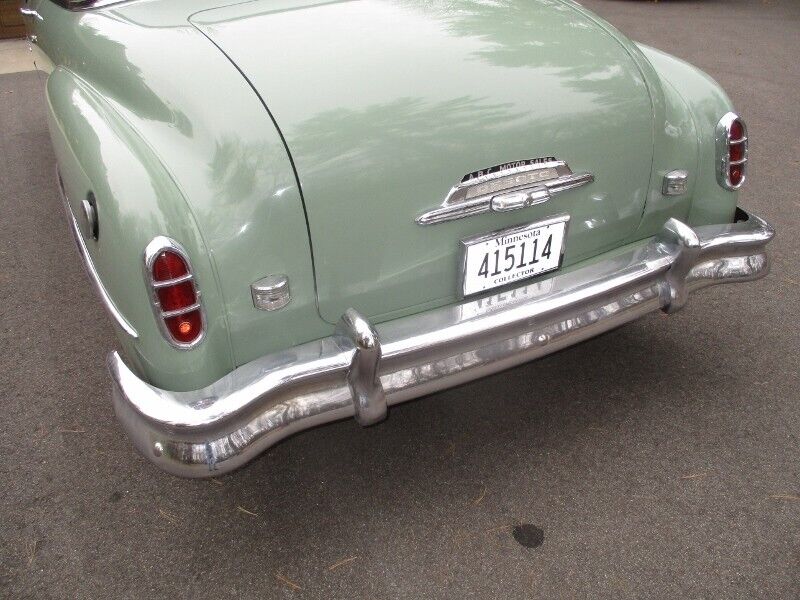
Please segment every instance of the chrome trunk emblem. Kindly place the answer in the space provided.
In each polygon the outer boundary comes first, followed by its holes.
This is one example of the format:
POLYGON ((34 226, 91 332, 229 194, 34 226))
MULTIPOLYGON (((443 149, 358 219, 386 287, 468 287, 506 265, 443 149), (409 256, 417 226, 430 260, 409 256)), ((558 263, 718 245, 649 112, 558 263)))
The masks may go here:
POLYGON ((553 157, 545 157, 506 163, 465 175, 461 182, 451 189, 442 205, 417 217, 416 222, 420 225, 429 225, 493 211, 498 212, 510 211, 545 202, 553 195, 594 182, 593 174, 586 172, 574 174, 565 161, 558 160, 553 157))

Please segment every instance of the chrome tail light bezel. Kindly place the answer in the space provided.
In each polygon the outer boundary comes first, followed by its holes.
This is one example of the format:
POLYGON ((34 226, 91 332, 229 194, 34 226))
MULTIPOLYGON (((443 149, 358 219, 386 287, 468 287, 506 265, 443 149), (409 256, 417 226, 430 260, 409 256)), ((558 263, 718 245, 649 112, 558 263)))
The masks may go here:
POLYGON ((189 350, 194 348, 205 339, 207 328, 207 321, 201 293, 191 261, 185 248, 173 239, 165 236, 157 236, 145 247, 143 264, 145 281, 149 291, 152 309, 162 335, 171 346, 181 350, 189 350), (195 296, 195 303, 177 311, 163 311, 157 290, 161 288, 182 283, 187 281, 191 283, 195 296), (201 331, 197 338, 189 342, 183 342, 174 338, 167 325, 166 319, 188 313, 195 310, 199 311, 201 323, 201 331), (157 282, 153 276, 153 268, 155 260, 164 251, 174 252, 185 262, 188 274, 171 280, 157 282))
POLYGON ((728 191, 735 191, 741 188, 747 179, 747 167, 749 150, 748 133, 746 124, 740 116, 733 112, 728 112, 719 121, 716 128, 716 171, 718 184, 728 191), (743 144, 742 159, 735 161, 730 161, 731 145, 743 144), (730 180, 730 167, 740 165, 742 174, 740 181, 735 184, 730 180), (734 122, 738 122, 741 126, 743 134, 741 139, 732 139, 732 129, 734 122))

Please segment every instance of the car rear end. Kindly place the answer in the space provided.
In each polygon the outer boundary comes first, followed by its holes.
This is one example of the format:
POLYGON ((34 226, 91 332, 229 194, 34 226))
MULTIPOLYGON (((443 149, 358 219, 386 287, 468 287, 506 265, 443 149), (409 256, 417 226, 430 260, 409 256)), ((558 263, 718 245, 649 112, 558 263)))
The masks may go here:
POLYGON ((774 234, 768 224, 737 209, 737 191, 746 180, 747 129, 717 85, 699 71, 652 49, 640 48, 571 1, 489 5, 482 3, 240 3, 218 8, 214 3, 133 2, 77 14, 41 0, 32 19, 54 64, 48 84, 54 142, 78 244, 106 295, 138 336, 119 328, 123 352, 109 355, 116 411, 139 449, 163 468, 180 475, 207 476, 234 469, 288 434, 350 415, 366 426, 386 416, 388 406, 504 369, 565 347, 656 310, 678 311, 692 291, 709 284, 756 279, 769 269, 764 248, 774 234), (83 57, 112 56, 113 67, 83 57))

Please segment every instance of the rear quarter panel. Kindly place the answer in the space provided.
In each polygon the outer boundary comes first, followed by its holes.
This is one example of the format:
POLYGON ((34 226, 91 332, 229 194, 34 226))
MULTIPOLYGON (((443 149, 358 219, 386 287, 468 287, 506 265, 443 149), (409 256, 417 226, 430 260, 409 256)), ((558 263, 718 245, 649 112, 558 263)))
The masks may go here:
POLYGON ((716 81, 696 67, 662 51, 630 40, 610 24, 571 0, 560 0, 587 15, 620 41, 637 63, 645 76, 653 102, 654 146, 651 182, 647 200, 640 225, 627 241, 634 242, 657 234, 668 218, 674 217, 693 225, 728 223, 732 221, 738 199, 738 193, 725 190, 716 183, 715 132, 717 123, 722 116, 733 109, 731 101, 716 81), (662 193, 663 175, 676 168, 689 171, 688 193, 677 197, 665 197, 662 193))
POLYGON ((38 14, 27 23, 38 36, 48 77, 47 92, 53 141, 65 188, 76 209, 89 189, 97 196, 101 233, 98 242, 87 241, 88 250, 111 297, 140 335, 136 341, 119 332, 120 344, 132 367, 146 380, 165 389, 181 390, 202 388, 237 366, 264 354, 328 335, 333 328, 317 315, 309 245, 301 201, 291 165, 279 135, 256 94, 225 56, 185 19, 201 2, 140 2, 99 11, 69 12, 46 0, 28 4, 38 14), (207 339, 189 352, 173 349, 160 334, 143 277, 144 246, 157 234, 172 237, 187 249, 197 275, 209 324, 207 339), (268 313, 254 309, 248 285, 271 273, 286 273, 291 279, 292 303, 280 311, 268 313))
MULTIPOLYGON (((676 128, 666 126, 663 138, 676 137, 680 143, 674 146, 672 163, 681 160, 676 153, 690 151, 690 145, 695 148, 696 156, 693 169, 688 170, 694 174, 690 192, 691 201, 685 221, 692 226, 699 225, 730 223, 733 219, 738 200, 738 193, 723 189, 716 181, 716 148, 715 144, 716 126, 720 118, 733 109, 732 102, 718 83, 698 68, 669 54, 639 43, 639 48, 656 70, 671 98, 671 111, 673 123, 683 123, 676 128)), ((640 228, 641 232, 650 232, 664 224, 662 211, 654 211, 644 219, 640 228)))
POLYGON ((47 81, 48 122, 65 193, 72 211, 81 223, 81 201, 91 191, 97 199, 100 226, 98 240, 86 240, 87 248, 104 285, 119 309, 137 330, 138 339, 133 339, 122 331, 118 335, 124 354, 141 373, 174 389, 195 387, 199 373, 218 378, 232 367, 232 358, 222 302, 213 270, 197 227, 187 210, 180 193, 158 161, 138 137, 95 93, 72 72, 60 67, 52 72, 47 81), (182 243, 191 257, 195 274, 208 320, 205 341, 189 353, 177 352, 164 342, 152 312, 149 291, 144 284, 143 249, 158 231, 167 231, 182 243))

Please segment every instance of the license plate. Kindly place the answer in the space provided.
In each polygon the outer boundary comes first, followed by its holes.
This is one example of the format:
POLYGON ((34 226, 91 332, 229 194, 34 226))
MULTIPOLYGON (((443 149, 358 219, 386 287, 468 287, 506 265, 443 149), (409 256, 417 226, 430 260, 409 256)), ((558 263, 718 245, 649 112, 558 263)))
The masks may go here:
POLYGON ((547 220, 481 235, 462 240, 463 254, 461 281, 463 297, 506 285, 558 269, 562 259, 569 215, 562 215, 547 220))

